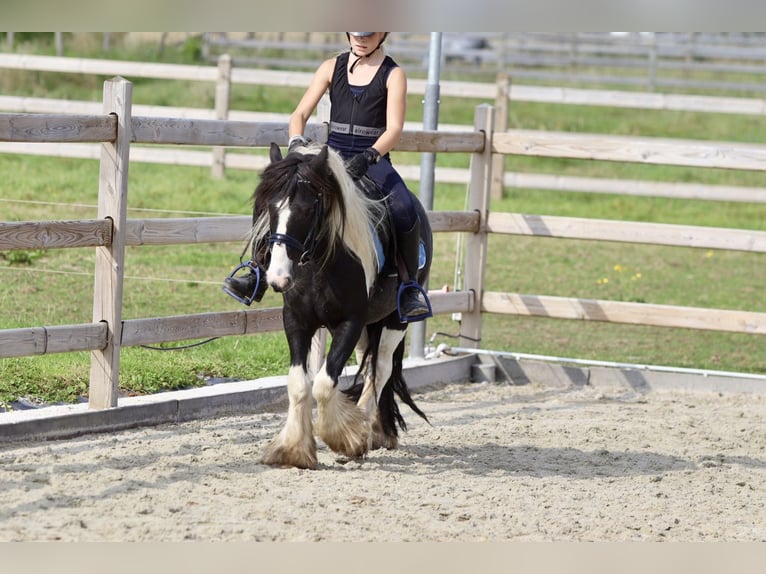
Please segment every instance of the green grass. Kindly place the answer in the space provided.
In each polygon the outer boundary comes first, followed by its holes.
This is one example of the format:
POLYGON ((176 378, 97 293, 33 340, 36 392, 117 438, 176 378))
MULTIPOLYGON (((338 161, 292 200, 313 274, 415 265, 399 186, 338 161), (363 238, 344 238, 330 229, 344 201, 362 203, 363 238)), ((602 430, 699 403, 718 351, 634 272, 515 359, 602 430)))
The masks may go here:
MULTIPOLYGON (((763 287, 766 282, 766 258, 759 254, 527 237, 491 236, 486 287, 491 290, 766 312, 763 287)), ((594 359, 766 373, 762 336, 534 318, 487 315, 484 319, 482 348, 594 359)), ((127 248, 124 319, 237 310, 242 306, 221 292, 220 283, 238 261, 241 243, 127 248)), ((0 329, 84 323, 92 321, 93 249, 58 250, 0 252, 0 329)), ((253 378, 286 372, 288 357, 282 332, 255 336, 221 338, 205 345, 172 352, 127 347, 122 354, 121 386, 124 393, 147 393, 205 384, 205 377, 253 378)), ((503 198, 492 203, 491 210, 766 230, 766 205, 514 189, 507 189, 503 198)), ((643 111, 582 106, 561 106, 518 102, 511 105, 508 124, 513 128, 538 129, 746 142, 762 140, 759 123, 746 116, 643 111)), ((96 216, 98 161, 0 154, 0 208, 3 221, 92 218, 96 216)), ((178 217, 187 212, 248 215, 257 173, 229 169, 224 180, 211 179, 209 169, 132 163, 130 169, 129 218, 178 217)), ((73 401, 87 393, 90 353, 70 353, 0 360, 0 404, 22 397, 48 402, 73 401)), ((763 186, 763 173, 569 160, 508 157, 506 170, 598 177, 763 186)), ((102 78, 50 73, 4 73, 0 78, 0 93, 100 101, 102 78)), ((135 103, 212 107, 213 87, 204 83, 137 80, 134 89, 135 103)), ((232 94, 232 109, 290 112, 303 90, 238 86, 232 94)), ((457 233, 436 234, 431 288, 455 284, 457 233)), ((442 97, 439 122, 472 125, 476 101, 442 97)), ((463 210, 467 186, 437 184, 434 200, 435 210, 463 210)), ((441 333, 457 334, 461 326, 448 315, 429 319, 425 335, 437 342, 456 343, 441 333)), ((200 63, 194 45, 166 49, 163 61, 200 63)), ((157 47, 144 47, 132 52, 116 47, 108 57, 152 61, 157 47)), ((468 167, 467 154, 437 154, 437 166, 468 167)), ((422 118, 421 96, 410 95, 407 120, 418 121, 422 118)), ((420 154, 395 152, 395 163, 420 163, 420 154)), ((260 307, 279 306, 280 299, 270 291, 260 307)), ((104 56, 84 45, 78 55, 104 56)))

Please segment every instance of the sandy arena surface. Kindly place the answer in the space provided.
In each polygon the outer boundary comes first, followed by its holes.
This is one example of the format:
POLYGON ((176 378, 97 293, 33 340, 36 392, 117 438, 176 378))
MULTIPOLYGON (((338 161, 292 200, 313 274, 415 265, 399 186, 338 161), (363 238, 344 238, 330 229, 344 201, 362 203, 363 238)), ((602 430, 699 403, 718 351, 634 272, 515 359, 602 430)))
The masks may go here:
POLYGON ((643 395, 621 389, 563 389, 483 383, 454 385, 415 394, 416 401, 430 417, 431 427, 408 410, 403 411, 410 427, 397 451, 375 451, 362 461, 338 460, 320 441, 318 470, 276 469, 257 463, 264 444, 282 427, 284 412, 212 419, 52 442, 0 444, 0 541, 64 540, 69 541, 463 541, 579 540, 766 541, 766 395, 655 391, 643 395))

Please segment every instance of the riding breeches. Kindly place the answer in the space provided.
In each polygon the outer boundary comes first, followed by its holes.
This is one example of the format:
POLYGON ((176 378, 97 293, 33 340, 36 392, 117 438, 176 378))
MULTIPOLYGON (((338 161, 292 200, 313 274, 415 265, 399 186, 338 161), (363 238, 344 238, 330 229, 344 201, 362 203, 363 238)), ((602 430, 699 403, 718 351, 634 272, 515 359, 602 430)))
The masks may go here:
POLYGON ((387 158, 381 158, 379 162, 370 166, 367 176, 375 182, 382 191, 384 195, 388 195, 387 201, 392 215, 397 232, 405 232, 411 229, 417 220, 417 215, 414 202, 419 200, 407 187, 404 181, 387 158))

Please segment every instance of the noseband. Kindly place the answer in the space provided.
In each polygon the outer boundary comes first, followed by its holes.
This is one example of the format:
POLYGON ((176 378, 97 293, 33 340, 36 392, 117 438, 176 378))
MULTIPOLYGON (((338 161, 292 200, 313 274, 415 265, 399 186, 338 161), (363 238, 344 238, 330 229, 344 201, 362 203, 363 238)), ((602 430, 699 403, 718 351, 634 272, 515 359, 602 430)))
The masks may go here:
MULTIPOLYGON (((288 234, 280 233, 271 233, 269 237, 269 245, 280 243, 301 253, 299 260, 299 265, 303 265, 313 256, 317 246, 319 229, 324 215, 324 205, 322 193, 320 192, 316 194, 314 205, 314 219, 303 243, 288 234)), ((298 177, 297 184, 306 183, 311 183, 307 180, 298 177)))

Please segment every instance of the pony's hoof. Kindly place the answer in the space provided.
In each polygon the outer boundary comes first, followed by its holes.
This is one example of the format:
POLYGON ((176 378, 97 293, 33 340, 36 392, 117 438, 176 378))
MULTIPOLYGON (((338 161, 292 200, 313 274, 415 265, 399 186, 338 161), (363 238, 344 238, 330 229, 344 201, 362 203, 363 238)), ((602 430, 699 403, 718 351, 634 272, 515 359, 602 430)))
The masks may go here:
POLYGON ((395 434, 387 434, 383 429, 377 416, 372 425, 372 430, 370 434, 370 444, 369 446, 370 450, 375 450, 383 448, 390 450, 394 450, 398 448, 398 436, 395 434))
POLYGON ((370 450, 375 450, 383 448, 389 450, 396 450, 398 447, 398 437, 394 436, 389 436, 381 433, 379 434, 376 433, 372 438, 370 448, 370 450))
POLYGON ((323 401, 318 400, 319 406, 315 429, 319 436, 331 450, 337 454, 351 458, 360 458, 367 454, 370 429, 366 414, 353 402, 347 399, 339 393, 334 392, 323 401))
POLYGON ((330 439, 330 443, 325 439, 323 439, 329 448, 338 455, 350 459, 357 459, 362 458, 368 453, 368 442, 365 437, 359 440, 347 440, 346 437, 341 437, 338 441, 330 439))
POLYGON ((277 443, 277 441, 272 441, 266 448, 260 460, 262 464, 280 467, 293 467, 311 470, 315 470, 317 465, 316 449, 307 451, 296 446, 290 447, 277 443))

